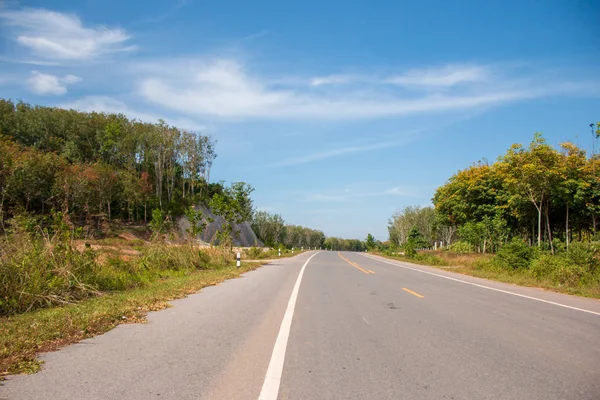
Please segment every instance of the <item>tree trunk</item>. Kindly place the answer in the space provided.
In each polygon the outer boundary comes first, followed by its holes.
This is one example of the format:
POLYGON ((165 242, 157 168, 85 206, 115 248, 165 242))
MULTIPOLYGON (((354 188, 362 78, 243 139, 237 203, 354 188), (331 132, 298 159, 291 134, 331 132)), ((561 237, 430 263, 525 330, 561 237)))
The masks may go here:
POLYGON ((111 220, 111 216, 110 201, 107 201, 108 217, 109 222, 111 220))
POLYGON ((538 211, 538 238, 537 236, 538 247, 541 246, 541 240, 542 234, 541 236, 542 230, 541 232, 542 226, 542 205, 541 202, 539 208, 536 204, 536 207, 538 211))
POLYGON ((552 254, 554 254, 554 249, 552 241, 552 233, 550 224, 549 213, 549 204, 547 203, 545 209, 546 207, 546 213, 547 230, 549 242, 552 254))
POLYGON ((569 245, 569 206, 567 202, 566 209, 566 245, 568 251, 569 245))
POLYGON ((4 228, 4 212, 3 208, 4 200, 5 195, 3 190, 2 195, 0 201, 0 226, 3 230, 4 228))

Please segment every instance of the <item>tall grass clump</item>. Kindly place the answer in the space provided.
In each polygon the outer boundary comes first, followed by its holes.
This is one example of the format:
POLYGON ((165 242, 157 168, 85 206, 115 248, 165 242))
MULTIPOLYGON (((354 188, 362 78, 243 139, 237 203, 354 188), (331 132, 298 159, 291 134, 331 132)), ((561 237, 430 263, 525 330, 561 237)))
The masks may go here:
POLYGON ((66 304, 98 293, 98 289, 89 283, 91 278, 97 275, 98 267, 94 253, 90 250, 80 252, 75 250, 71 244, 76 232, 69 230, 64 223, 60 214, 56 214, 51 228, 42 229, 39 225, 33 224, 31 218, 23 215, 14 219, 10 223, 11 232, 0 237, 0 315, 7 315, 59 304, 66 304))
POLYGON ((108 292, 121 291, 144 286, 158 279, 186 275, 198 270, 215 269, 232 264, 233 254, 226 249, 214 248, 202 249, 189 245, 170 245, 160 241, 156 241, 143 248, 138 256, 124 256, 118 253, 94 251, 87 247, 77 249, 73 241, 79 236, 77 231, 69 228, 58 212, 51 225, 45 228, 32 222, 29 217, 19 217, 11 221, 10 231, 0 238, 0 316, 5 316, 41 308, 67 304, 108 292))

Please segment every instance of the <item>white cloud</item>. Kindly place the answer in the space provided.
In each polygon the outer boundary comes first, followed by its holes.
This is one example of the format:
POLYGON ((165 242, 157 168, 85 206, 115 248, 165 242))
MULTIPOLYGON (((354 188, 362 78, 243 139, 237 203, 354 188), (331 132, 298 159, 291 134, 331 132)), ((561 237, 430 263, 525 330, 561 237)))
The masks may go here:
POLYGON ((250 72, 241 64, 233 60, 216 59, 207 61, 189 60, 174 60, 167 63, 150 63, 137 68, 136 75, 141 77, 138 87, 138 94, 151 103, 192 116, 209 116, 228 119, 260 118, 265 119, 363 119, 411 115, 416 114, 467 111, 550 95, 564 90, 546 82, 536 81, 535 77, 519 76, 518 70, 511 79, 497 77, 489 72, 490 68, 482 66, 457 67, 451 66, 435 69, 409 70, 405 74, 374 79, 341 75, 303 80, 296 77, 265 78, 250 72), (334 81, 354 83, 353 85, 328 85, 334 81))
POLYGON ((336 84, 344 84, 353 82, 358 81, 366 81, 365 77, 361 77, 350 75, 338 74, 340 75, 331 75, 319 77, 312 78, 310 82, 311 86, 333 85, 336 84))
POLYGON ((400 75, 394 76, 386 79, 387 82, 404 86, 437 87, 450 87, 462 84, 484 82, 492 80, 492 73, 489 67, 474 65, 448 65, 443 67, 420 69, 412 69, 400 75))
POLYGON ((80 82, 82 80, 80 77, 70 74, 69 74, 62 78, 63 83, 72 84, 80 82))
POLYGON ((73 84, 81 81, 81 78, 70 74, 63 77, 58 77, 54 75, 46 74, 36 71, 32 71, 27 83, 31 91, 39 95, 64 95, 67 91, 67 85, 73 84))
POLYGON ((411 69, 400 74, 388 76, 365 75, 355 74, 336 74, 311 78, 310 83, 312 86, 335 85, 351 84, 353 83, 383 85, 388 84, 393 84, 406 87, 425 87, 441 89, 464 84, 470 84, 491 81, 494 79, 493 70, 490 66, 480 65, 456 65, 452 64, 439 67, 431 67, 427 68, 411 69))
POLYGON ((372 151, 380 149, 397 147, 407 142, 404 140, 393 140, 395 141, 390 141, 368 144, 349 146, 341 147, 302 156, 289 158, 268 166, 269 167, 275 167, 290 166, 310 163, 316 161, 352 154, 372 151))
POLYGON ((203 131, 207 127, 191 119, 185 118, 170 118, 169 116, 142 111, 130 107, 123 101, 106 96, 86 96, 77 100, 60 104, 59 107, 69 109, 73 109, 86 112, 100 112, 122 114, 126 115, 128 118, 137 119, 145 122, 156 123, 160 118, 172 125, 182 129, 188 129, 196 131, 203 131))
POLYGON ((61 13, 44 9, 25 8, 20 10, 6 10, 0 11, 0 19, 6 20, 6 25, 12 27, 18 43, 28 48, 35 54, 44 58, 58 60, 90 60, 111 53, 131 50, 134 48, 123 44, 131 37, 121 28, 110 28, 103 26, 85 27, 76 15, 61 13))
POLYGON ((384 190, 379 190, 366 187, 363 185, 358 185, 351 190, 347 188, 328 191, 324 193, 311 193, 307 194, 303 197, 303 201, 331 203, 348 203, 346 202, 359 203, 366 198, 395 196, 402 197, 417 197, 419 192, 423 191, 418 188, 404 187, 399 186, 384 190))

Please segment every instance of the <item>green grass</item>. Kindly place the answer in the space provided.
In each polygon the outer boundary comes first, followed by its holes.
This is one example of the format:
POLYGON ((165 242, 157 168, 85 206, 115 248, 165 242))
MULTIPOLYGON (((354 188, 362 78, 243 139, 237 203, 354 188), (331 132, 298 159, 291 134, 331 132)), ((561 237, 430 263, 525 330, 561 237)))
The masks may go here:
POLYGON ((440 251, 436 252, 420 252, 415 259, 396 254, 392 255, 376 253, 385 258, 433 267, 466 275, 523 286, 541 288, 561 293, 593 298, 600 298, 600 283, 596 277, 565 283, 559 282, 551 276, 537 276, 531 271, 527 269, 510 269, 497 266, 493 263, 494 256, 478 254, 466 254, 440 251))
POLYGON ((275 259, 282 258, 286 258, 298 255, 304 252, 298 249, 294 249, 294 253, 289 249, 281 249, 281 254, 279 257, 279 250, 276 248, 271 248, 267 250, 257 247, 251 247, 243 250, 242 259, 256 260, 275 259))
POLYGON ((10 374, 26 372, 36 372, 41 364, 36 358, 40 352, 52 351, 71 343, 106 332, 119 324, 143 322, 148 311, 157 310, 167 307, 169 300, 184 297, 207 286, 215 285, 227 279, 234 278, 243 273, 257 268, 261 263, 243 263, 239 269, 229 263, 227 266, 210 270, 197 270, 187 274, 179 274, 153 281, 142 287, 115 293, 106 294, 64 306, 40 309, 30 312, 0 318, 0 376, 10 374))

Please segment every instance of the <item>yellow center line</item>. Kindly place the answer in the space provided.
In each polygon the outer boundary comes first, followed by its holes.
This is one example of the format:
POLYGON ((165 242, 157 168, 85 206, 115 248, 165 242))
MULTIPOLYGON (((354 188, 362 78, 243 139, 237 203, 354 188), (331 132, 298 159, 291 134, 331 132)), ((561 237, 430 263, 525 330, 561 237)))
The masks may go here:
POLYGON ((366 270, 362 268, 357 264, 349 260, 343 256, 342 256, 340 252, 338 252, 338 256, 345 261, 356 268, 362 272, 366 274, 374 274, 376 273, 370 270, 366 270))
POLYGON ((403 288, 401 289, 415 296, 420 298, 424 298, 424 296, 417 293, 411 290, 406 288, 403 288))

